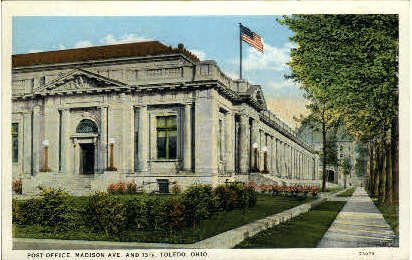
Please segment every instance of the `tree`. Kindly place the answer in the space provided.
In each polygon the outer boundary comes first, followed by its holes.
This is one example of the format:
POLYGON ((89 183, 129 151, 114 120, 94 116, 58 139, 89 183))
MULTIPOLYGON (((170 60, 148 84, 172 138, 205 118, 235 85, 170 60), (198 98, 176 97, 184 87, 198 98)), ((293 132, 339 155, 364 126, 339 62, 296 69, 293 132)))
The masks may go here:
POLYGON ((377 195, 380 201, 397 199, 398 163, 398 15, 293 15, 284 17, 278 21, 288 26, 295 34, 290 39, 297 43, 297 48, 291 49, 291 59, 289 63, 292 73, 287 76, 298 82, 309 98, 311 105, 319 107, 319 113, 326 112, 334 118, 341 118, 347 130, 357 141, 369 144, 369 191, 373 196, 377 195))
POLYGON ((352 165, 351 160, 350 158, 346 156, 342 161, 340 166, 341 166, 343 172, 344 178, 344 188, 346 188, 347 184, 347 176, 350 175, 352 169, 352 165))
POLYGON ((308 116, 304 118, 300 118, 301 124, 301 129, 308 127, 312 129, 312 131, 321 133, 322 147, 321 157, 322 163, 322 191, 325 191, 328 176, 326 170, 326 165, 337 165, 338 160, 337 157, 336 136, 336 132, 338 128, 339 124, 339 120, 337 120, 329 113, 332 112, 326 108, 328 107, 319 105, 317 101, 313 99, 311 103, 307 107, 312 112, 308 116))

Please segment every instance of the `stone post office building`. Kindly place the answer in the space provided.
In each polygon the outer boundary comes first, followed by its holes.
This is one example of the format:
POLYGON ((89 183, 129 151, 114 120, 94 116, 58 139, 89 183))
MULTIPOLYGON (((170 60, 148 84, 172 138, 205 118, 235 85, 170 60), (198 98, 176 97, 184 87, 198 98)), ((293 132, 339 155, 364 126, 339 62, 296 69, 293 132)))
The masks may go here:
POLYGON ((35 193, 37 186, 59 186, 75 194, 81 194, 96 190, 105 190, 109 184, 121 181, 133 181, 145 189, 167 192, 170 185, 175 184, 185 187, 193 183, 208 183, 213 185, 229 180, 250 181, 285 184, 296 183, 316 183, 320 178, 318 171, 318 156, 313 149, 299 138, 294 131, 268 110, 261 87, 241 80, 232 80, 221 71, 214 61, 201 61, 180 44, 177 48, 168 47, 157 41, 145 42, 13 55, 12 60, 12 157, 13 179, 21 178, 23 182, 23 194, 35 193))

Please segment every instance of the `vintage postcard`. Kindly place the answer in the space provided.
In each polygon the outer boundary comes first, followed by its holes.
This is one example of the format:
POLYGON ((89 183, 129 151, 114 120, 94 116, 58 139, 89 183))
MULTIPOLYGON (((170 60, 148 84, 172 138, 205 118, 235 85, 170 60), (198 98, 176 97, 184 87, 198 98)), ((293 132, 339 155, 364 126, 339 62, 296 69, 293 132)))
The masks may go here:
POLYGON ((409 91, 408 86, 409 46, 408 1, 380 2, 361 1, 243 2, 29 2, 7 1, 2 3, 2 215, 2 259, 231 259, 408 259, 409 229, 409 91))

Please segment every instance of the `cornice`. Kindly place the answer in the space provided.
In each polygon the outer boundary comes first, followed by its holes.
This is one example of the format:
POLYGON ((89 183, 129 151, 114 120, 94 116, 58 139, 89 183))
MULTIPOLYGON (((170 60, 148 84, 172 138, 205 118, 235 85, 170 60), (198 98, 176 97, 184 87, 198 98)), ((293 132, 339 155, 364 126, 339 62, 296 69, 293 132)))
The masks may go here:
POLYGON ((135 61, 144 62, 148 62, 169 60, 181 57, 193 65, 197 64, 191 60, 184 55, 180 53, 175 54, 168 54, 151 56, 135 57, 115 58, 100 60, 89 60, 85 61, 71 62, 55 64, 49 64, 39 65, 25 66, 12 68, 12 73, 32 72, 46 70, 55 70, 70 69, 86 67, 94 66, 98 66, 113 65, 110 63, 114 63, 117 65, 130 63, 135 61))

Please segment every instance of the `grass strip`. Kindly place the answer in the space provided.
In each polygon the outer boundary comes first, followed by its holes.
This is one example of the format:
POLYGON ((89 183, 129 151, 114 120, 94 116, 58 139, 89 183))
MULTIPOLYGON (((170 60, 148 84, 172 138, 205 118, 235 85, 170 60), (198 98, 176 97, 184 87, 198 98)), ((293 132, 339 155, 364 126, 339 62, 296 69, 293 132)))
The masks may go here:
POLYGON ((388 223, 389 224, 396 235, 399 235, 399 207, 398 203, 392 204, 384 203, 380 203, 376 200, 373 201, 382 214, 384 218, 388 223))
POLYGON ((336 201, 327 201, 308 212, 288 221, 261 232, 254 236, 243 241, 234 248, 315 248, 334 220, 346 202, 336 201))
POLYGON ((343 190, 343 187, 339 186, 338 187, 330 188, 326 188, 325 192, 329 192, 333 194, 334 193, 336 193, 343 190))
POLYGON ((342 197, 351 197, 355 190, 355 187, 350 187, 352 188, 349 188, 343 192, 335 196, 342 197))
MULTIPOLYGON (((43 226, 33 225, 13 225, 13 236, 23 238, 53 239, 86 240, 102 240, 136 242, 152 242, 175 243, 193 243, 246 224, 283 211, 312 200, 312 198, 294 197, 282 197, 280 196, 274 197, 270 195, 258 194, 256 207, 250 208, 219 212, 213 215, 208 219, 201 221, 197 228, 189 227, 171 232, 129 229, 125 231, 116 237, 106 237, 105 234, 93 232, 91 227, 81 227, 77 230, 55 232, 52 228, 43 226)), ((85 198, 77 198, 75 201, 76 205, 83 206, 86 202, 85 198)))

